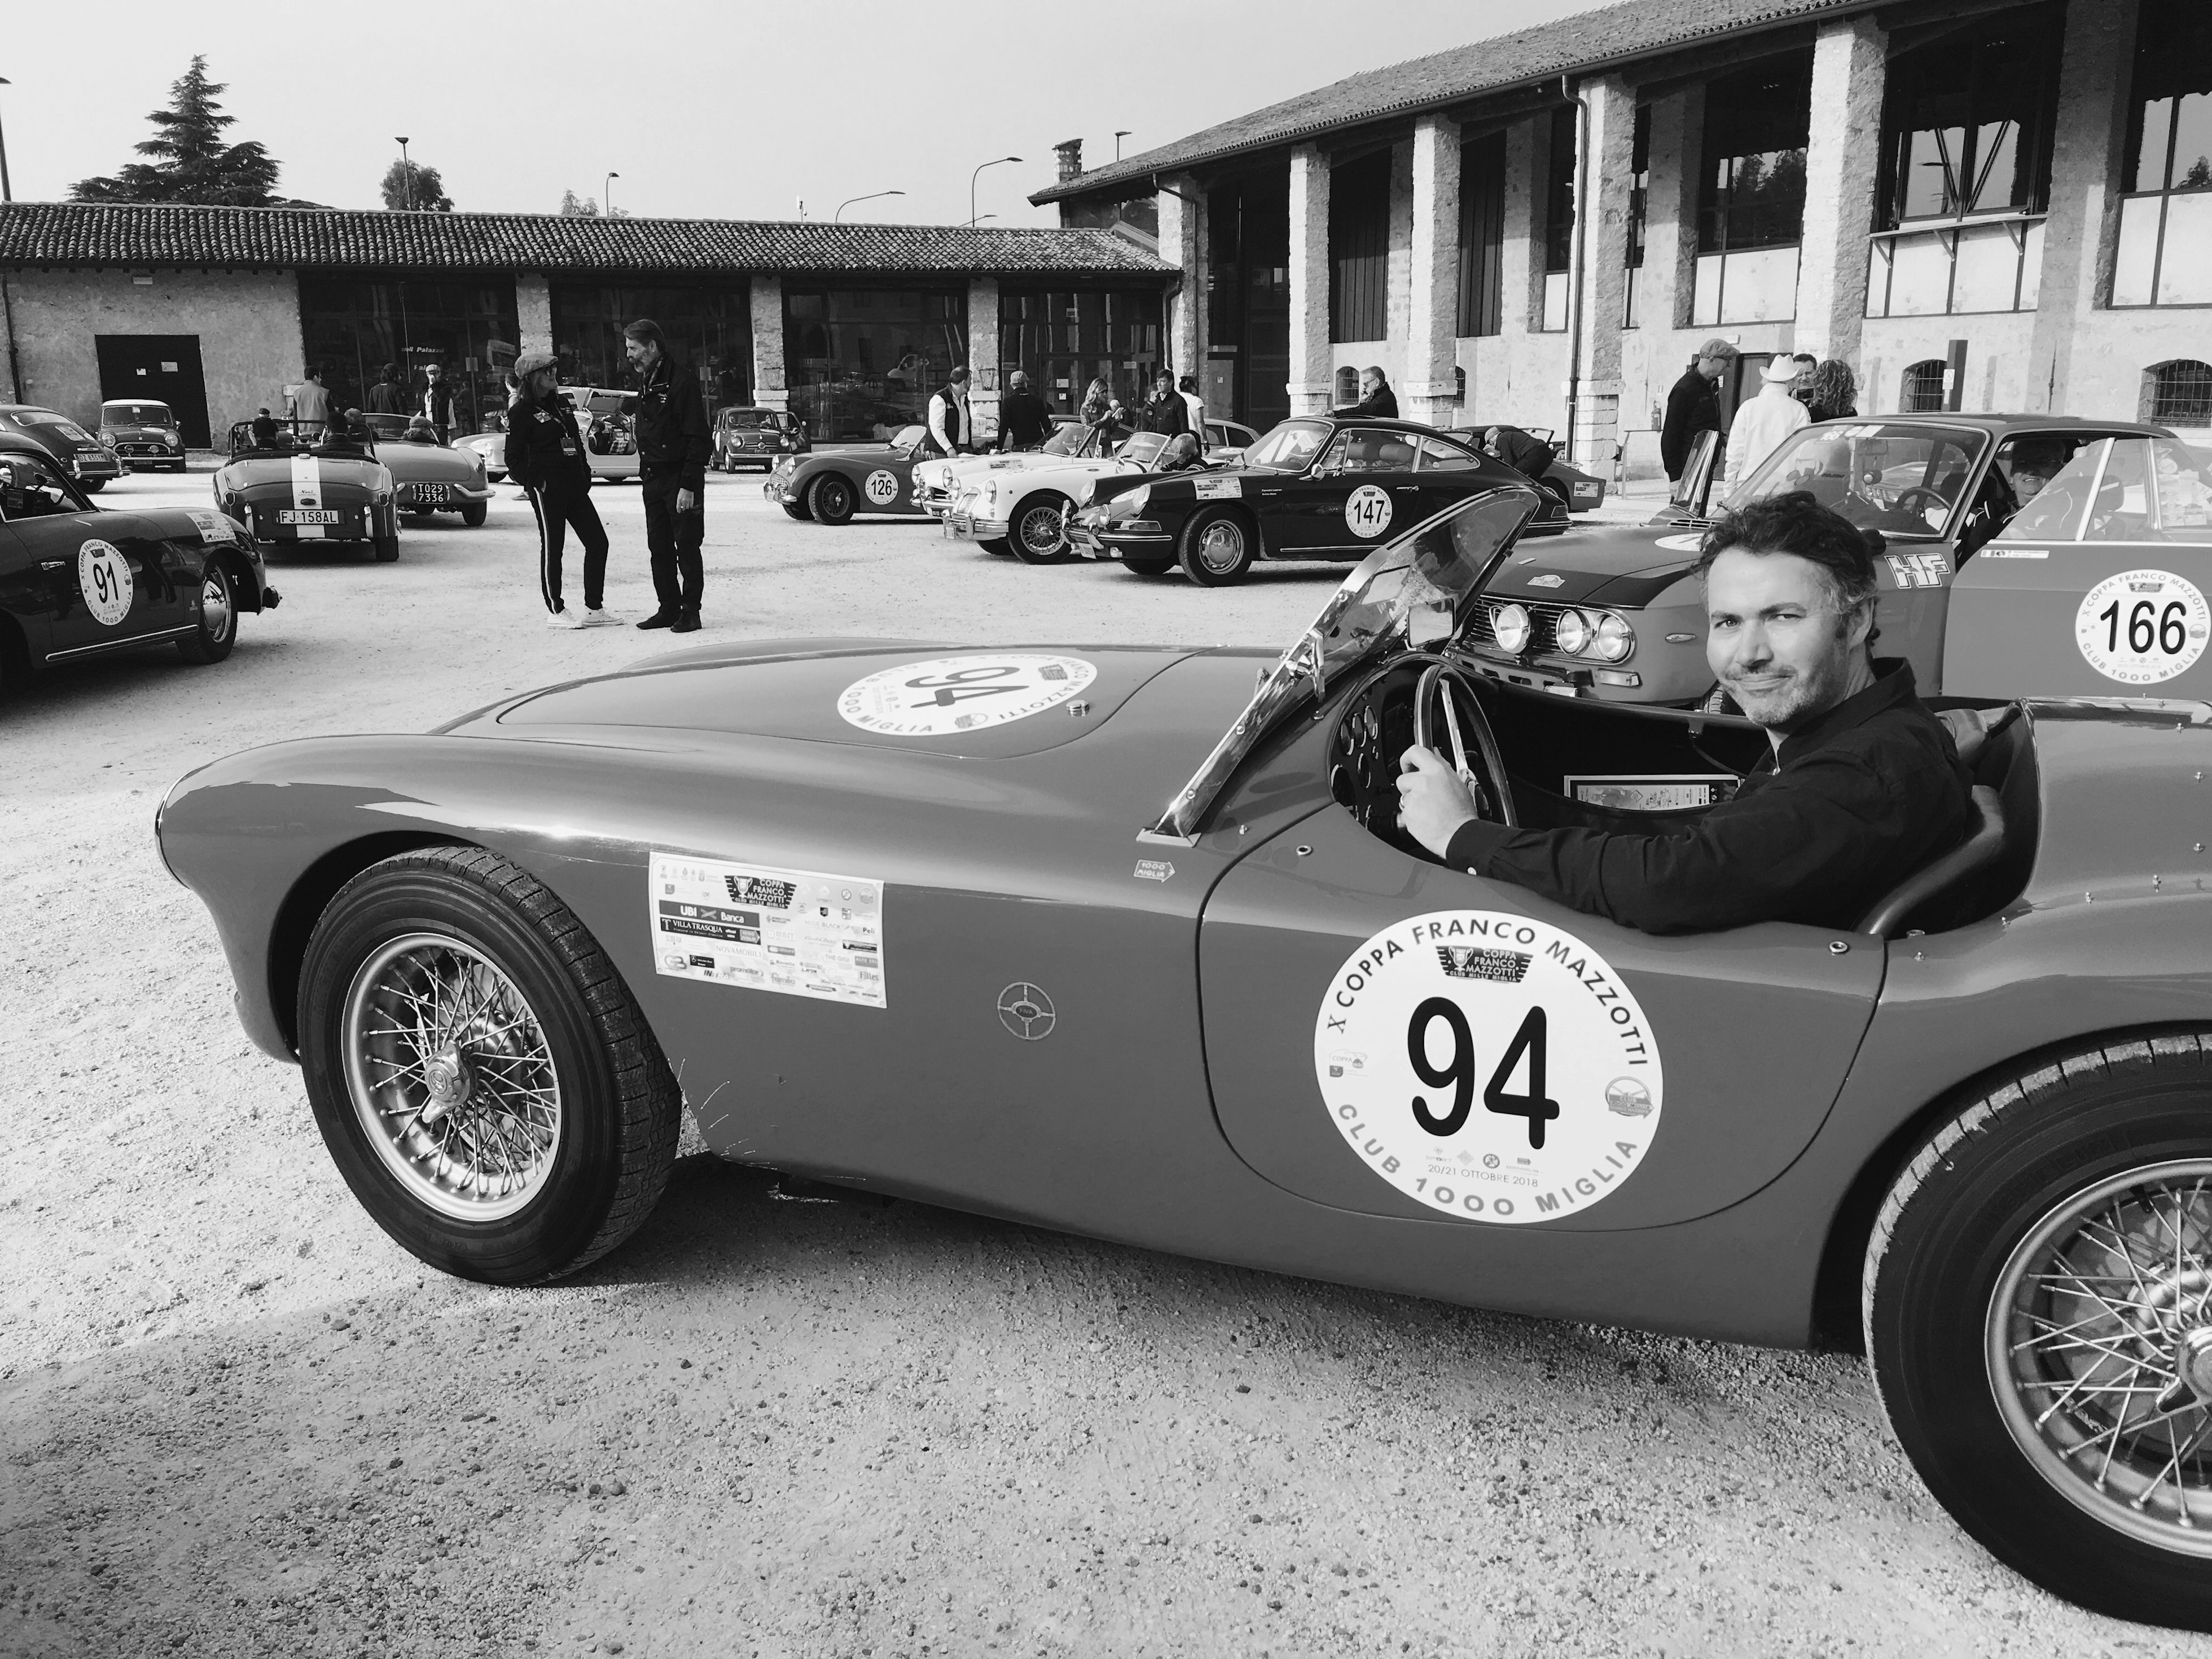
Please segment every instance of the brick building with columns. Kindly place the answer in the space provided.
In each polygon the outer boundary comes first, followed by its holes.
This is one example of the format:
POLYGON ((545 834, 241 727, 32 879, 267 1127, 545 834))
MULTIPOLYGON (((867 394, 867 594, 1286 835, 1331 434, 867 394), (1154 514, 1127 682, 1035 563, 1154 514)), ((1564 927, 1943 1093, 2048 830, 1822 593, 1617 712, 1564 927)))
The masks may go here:
POLYGON ((1635 0, 1346 80, 1085 173, 1063 147, 1063 177, 1032 200, 1060 204, 1065 223, 1156 222, 1160 255, 1188 274, 1169 303, 1169 353, 1178 369, 1201 374, 1211 406, 1256 422, 1347 399, 1358 366, 1383 367, 1407 416, 1440 424, 1504 421, 1569 432, 1577 459, 1642 476, 1655 465, 1656 414, 1700 341, 1718 334, 1746 354, 1723 397, 1730 410, 1743 373, 1774 352, 1841 358, 1856 371, 1863 413, 1951 407, 2154 418, 2190 428, 2212 420, 2212 4, 2185 0, 1635 0))
POLYGON ((434 362, 464 397, 464 429, 475 429, 505 407, 503 372, 520 349, 553 350, 569 384, 628 384, 620 329, 640 315, 655 319, 713 404, 751 404, 797 410, 821 439, 866 438, 915 419, 957 363, 975 370, 977 412, 991 420, 1004 374, 1025 367, 1054 404, 1079 402, 1088 377, 1104 374, 1127 394, 1161 357, 1163 288, 1178 274, 1137 240, 1102 228, 1016 228, 313 210, 16 203, 0 206, 0 325, 11 395, 94 423, 103 398, 131 396, 167 399, 196 447, 282 397, 315 363, 342 404, 367 407, 368 390, 393 366, 412 399, 434 362))

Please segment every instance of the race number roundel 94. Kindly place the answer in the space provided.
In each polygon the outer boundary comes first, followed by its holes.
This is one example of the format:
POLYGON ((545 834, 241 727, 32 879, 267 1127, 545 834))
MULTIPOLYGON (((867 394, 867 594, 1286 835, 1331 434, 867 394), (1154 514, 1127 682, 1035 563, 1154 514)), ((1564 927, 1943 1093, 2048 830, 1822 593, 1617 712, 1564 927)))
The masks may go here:
POLYGON ((1392 504, 1389 494, 1378 485, 1364 484, 1354 489, 1346 499, 1344 514, 1347 526, 1356 535, 1368 539, 1381 535, 1389 526, 1392 516, 1392 504))
POLYGON ((839 713, 850 725, 884 735, 939 736, 1006 724, 1054 708, 1083 690, 1097 678, 1096 665, 1085 659, 1044 653, 980 653, 908 664, 880 672, 853 684, 838 698, 839 713))
POLYGON ((1329 1115, 1355 1155, 1407 1196, 1453 1216, 1517 1225, 1567 1216, 1601 1202, 1632 1173, 1657 1133, 1664 1096, 1659 1048, 1637 1000, 1606 961, 1578 939, 1540 921, 1502 912, 1437 911, 1408 919, 1365 941, 1346 962, 1326 992, 1314 1031, 1316 1077, 1329 1115))
POLYGON ((863 483, 864 492, 872 504, 885 506, 896 501, 900 493, 900 484, 896 474, 887 469, 878 468, 870 472, 863 483))
POLYGON ((130 610, 135 588, 127 564, 117 548, 102 539, 87 540, 81 547, 78 563, 80 589, 89 613, 99 624, 112 627, 121 624, 130 610))
POLYGON ((2212 625, 2204 593, 2192 583, 2172 573, 2154 569, 2120 572, 2094 586, 2078 606, 2075 629, 2078 649, 2088 665, 2104 677, 2126 685, 2150 684, 2172 678, 2193 665, 2203 653, 2212 625))

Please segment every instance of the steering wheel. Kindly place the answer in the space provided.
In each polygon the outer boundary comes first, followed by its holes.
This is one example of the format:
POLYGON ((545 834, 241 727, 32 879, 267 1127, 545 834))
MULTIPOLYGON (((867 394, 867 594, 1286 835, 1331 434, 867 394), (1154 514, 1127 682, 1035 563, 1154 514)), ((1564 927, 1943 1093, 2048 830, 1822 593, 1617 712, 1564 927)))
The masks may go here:
POLYGON ((1413 744, 1443 754, 1468 787, 1478 816, 1508 827, 1519 827, 1504 765, 1490 725, 1467 673, 1451 664, 1437 661, 1425 670, 1416 686, 1413 712, 1413 744))
POLYGON ((1953 503, 1939 491, 1929 486, 1911 486, 1899 491, 1889 504, 1889 511, 1908 514, 1916 510, 1911 504, 1915 497, 1924 497, 1942 514, 1948 514, 1953 503))

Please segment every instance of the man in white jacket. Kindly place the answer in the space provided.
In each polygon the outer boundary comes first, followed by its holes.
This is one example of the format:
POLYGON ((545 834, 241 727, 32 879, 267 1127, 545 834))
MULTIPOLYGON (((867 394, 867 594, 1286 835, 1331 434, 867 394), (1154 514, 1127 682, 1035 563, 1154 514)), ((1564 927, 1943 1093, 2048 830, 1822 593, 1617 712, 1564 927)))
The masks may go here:
POLYGON ((1803 404, 1790 394, 1798 366, 1788 356, 1777 356, 1760 367, 1762 384, 1759 395, 1739 406, 1730 428, 1726 454, 1726 477, 1732 488, 1737 488, 1791 434, 1809 423, 1810 416, 1803 404))
POLYGON ((952 368, 947 386, 932 396, 928 407, 927 425, 937 453, 952 455, 972 453, 974 438, 968 391, 970 372, 964 365, 952 368))

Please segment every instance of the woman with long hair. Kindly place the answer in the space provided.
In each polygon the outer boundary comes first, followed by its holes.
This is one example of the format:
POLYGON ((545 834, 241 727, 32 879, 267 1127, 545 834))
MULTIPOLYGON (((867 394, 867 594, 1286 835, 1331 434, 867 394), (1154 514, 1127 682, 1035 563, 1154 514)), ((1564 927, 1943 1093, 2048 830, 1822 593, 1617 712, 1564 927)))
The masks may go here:
POLYGON ((1855 402, 1856 386, 1854 374, 1843 361, 1831 358, 1820 362, 1806 374, 1797 394, 1805 404, 1811 419, 1815 422, 1854 416, 1857 412, 1855 402))

